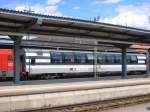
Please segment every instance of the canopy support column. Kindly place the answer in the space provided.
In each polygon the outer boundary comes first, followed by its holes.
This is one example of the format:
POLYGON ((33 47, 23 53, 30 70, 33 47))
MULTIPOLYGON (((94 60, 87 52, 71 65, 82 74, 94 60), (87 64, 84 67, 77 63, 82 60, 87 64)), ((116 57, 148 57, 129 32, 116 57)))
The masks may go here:
POLYGON ((146 57, 147 55, 146 60, 146 66, 147 64, 146 69, 147 74, 146 72, 148 78, 150 74, 150 49, 147 50, 147 54, 146 57))
POLYGON ((126 46, 123 46, 122 49, 122 77, 123 79, 127 78, 127 59, 126 48, 127 50, 126 46))
POLYGON ((20 84, 20 56, 21 52, 20 48, 22 37, 16 36, 11 36, 11 39, 15 40, 14 41, 14 83, 16 84, 20 84))

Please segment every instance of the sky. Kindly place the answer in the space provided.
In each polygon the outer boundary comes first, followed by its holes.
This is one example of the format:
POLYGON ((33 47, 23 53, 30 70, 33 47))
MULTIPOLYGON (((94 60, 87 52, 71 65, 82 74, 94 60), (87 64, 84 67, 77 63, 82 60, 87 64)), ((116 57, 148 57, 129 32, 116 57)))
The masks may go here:
POLYGON ((22 11, 30 9, 36 13, 44 14, 49 15, 61 16, 75 18, 83 19, 88 20, 92 20, 96 17, 98 22, 101 22, 115 24, 119 25, 128 26, 150 30, 150 0, 0 0, 0 7, 3 8, 12 9, 20 11, 22 11))

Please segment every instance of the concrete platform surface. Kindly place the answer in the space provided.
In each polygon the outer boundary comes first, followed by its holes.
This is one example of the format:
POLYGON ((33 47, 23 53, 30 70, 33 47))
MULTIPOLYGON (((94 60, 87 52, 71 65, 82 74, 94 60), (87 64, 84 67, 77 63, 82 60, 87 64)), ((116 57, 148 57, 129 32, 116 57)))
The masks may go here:
POLYGON ((0 97, 0 112, 13 112, 28 111, 36 109, 43 109, 47 108, 60 107, 64 106, 81 104, 88 103, 96 102, 122 98, 138 96, 149 95, 150 93, 150 85, 138 85, 136 86, 130 86, 120 87, 110 88, 96 89, 86 90, 74 91, 62 92, 50 93, 36 94, 24 95, 14 96, 0 97))
POLYGON ((63 83, 55 83, 49 84, 29 85, 11 86, 1 86, 0 89, 0 96, 15 96, 19 95, 36 94, 50 93, 61 92, 73 91, 86 90, 96 89, 109 88, 119 87, 130 86, 142 85, 146 85, 150 84, 150 78, 139 78, 137 79, 129 79, 121 80, 123 79, 113 80, 104 80, 98 81, 100 80, 92 81, 77 82, 63 83))

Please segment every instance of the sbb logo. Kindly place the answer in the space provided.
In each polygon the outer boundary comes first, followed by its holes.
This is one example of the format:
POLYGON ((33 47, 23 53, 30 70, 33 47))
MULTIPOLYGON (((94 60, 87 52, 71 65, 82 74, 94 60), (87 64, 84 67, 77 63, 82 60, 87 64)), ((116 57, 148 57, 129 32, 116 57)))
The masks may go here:
POLYGON ((68 70, 72 71, 76 71, 76 68, 71 68, 68 70))

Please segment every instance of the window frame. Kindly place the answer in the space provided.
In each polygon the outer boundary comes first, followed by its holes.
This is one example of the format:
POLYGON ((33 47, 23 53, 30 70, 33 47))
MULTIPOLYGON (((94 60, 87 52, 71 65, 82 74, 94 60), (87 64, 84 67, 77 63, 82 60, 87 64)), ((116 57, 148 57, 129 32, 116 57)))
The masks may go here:
POLYGON ((60 64, 63 63, 63 57, 62 57, 62 53, 61 52, 50 52, 50 59, 51 59, 51 62, 52 64, 60 64), (56 58, 57 55, 57 58, 56 58), (56 60, 57 59, 57 61, 56 60), (59 59, 59 61, 58 60, 59 59), (59 56, 58 56, 59 55, 59 56), (59 58, 58 58, 59 57, 59 58), (55 60, 55 61, 54 61, 55 60))
POLYGON ((94 64, 94 53, 88 53, 86 54, 87 60, 87 64, 94 64))
POLYGON ((74 60, 76 64, 86 64, 87 62, 87 58, 85 53, 75 52, 74 55, 74 60), (83 60, 84 60, 84 61, 83 62, 83 60))
POLYGON ((106 58, 106 59, 105 63, 108 64, 115 64, 115 58, 114 54, 105 54, 106 58), (110 59, 110 57, 111 57, 111 58, 110 59))
POLYGON ((98 53, 97 56, 97 63, 100 64, 105 64, 106 62, 106 57, 104 53, 98 53), (101 62, 100 60, 99 56, 100 58, 101 56, 101 62))
POLYGON ((30 58, 31 62, 31 65, 35 65, 36 63, 36 58, 30 58))
POLYGON ((74 64, 75 63, 75 57, 73 52, 63 52, 62 55, 63 58, 62 59, 63 59, 63 62, 64 64, 74 64), (70 58, 71 56, 72 58, 70 58), (70 62, 69 59, 70 59, 70 62), (71 59, 72 59, 72 62, 71 59), (67 57, 67 58, 66 57, 67 57), (69 58, 68 57, 69 57, 69 58), (66 60, 67 59, 67 60, 66 60))
POLYGON ((116 64, 121 64, 122 62, 122 58, 121 54, 114 54, 115 59, 114 62, 116 64))

